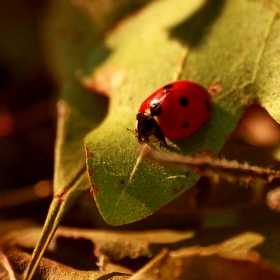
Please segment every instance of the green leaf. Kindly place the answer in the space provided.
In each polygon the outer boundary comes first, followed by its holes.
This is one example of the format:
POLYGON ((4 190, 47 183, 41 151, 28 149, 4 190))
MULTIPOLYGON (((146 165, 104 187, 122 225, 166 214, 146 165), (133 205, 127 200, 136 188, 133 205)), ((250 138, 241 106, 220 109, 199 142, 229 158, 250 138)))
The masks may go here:
MULTIPOLYGON (((54 196, 39 240, 34 250, 33 255, 24 275, 24 279, 31 279, 44 253, 64 216, 76 201, 85 191, 89 191, 89 184, 86 171, 84 144, 84 136, 98 125, 106 115, 108 99, 87 89, 81 85, 78 78, 83 70, 88 58, 89 51, 100 42, 100 37, 106 28, 119 18, 124 12, 121 7, 127 4, 127 0, 119 2, 115 5, 113 1, 107 3, 106 7, 101 5, 99 1, 85 1, 81 3, 76 2, 70 3, 66 0, 53 2, 46 21, 42 29, 45 34, 44 38, 48 44, 46 50, 50 65, 49 66, 55 74, 58 81, 61 85, 60 100, 58 104, 58 118, 55 154, 54 187, 54 196), (97 20, 92 28, 76 8, 86 9, 90 18, 97 20), (89 7, 93 7, 97 5, 94 10, 95 14, 91 15, 89 7), (109 17, 114 11, 114 18, 109 17)), ((140 0, 126 8, 125 12, 138 5, 148 0, 140 0)), ((104 56, 109 51, 103 46, 104 56)), ((97 64, 103 59, 99 57, 95 62, 97 64)))
POLYGON ((155 163, 142 161, 137 141, 126 129, 135 127, 135 115, 142 101, 157 88, 173 80, 184 79, 196 81, 217 94, 213 95, 214 108, 210 121, 200 130, 188 138, 176 141, 168 141, 168 147, 161 148, 154 144, 153 148, 166 152, 175 152, 181 154, 190 154, 201 151, 218 153, 228 137, 236 126, 245 107, 257 101, 266 108, 276 120, 280 123, 279 108, 279 50, 280 38, 277 34, 279 27, 279 10, 277 6, 268 1, 253 1, 247 0, 225 1, 221 0, 207 1, 162 0, 151 3, 137 13, 123 21, 105 38, 104 47, 111 51, 98 67, 94 62, 99 58, 102 47, 93 51, 89 67, 93 72, 82 79, 85 86, 98 88, 98 78, 106 75, 109 69, 115 69, 116 75, 120 72, 125 73, 125 79, 118 88, 109 88, 106 93, 110 96, 110 108, 107 116, 100 126, 85 137, 85 145, 88 151, 87 166, 96 202, 104 220, 113 225, 119 225, 132 222, 144 218, 172 200, 189 188, 198 180, 198 176, 191 172, 186 179, 184 172, 177 170, 169 170, 155 163))

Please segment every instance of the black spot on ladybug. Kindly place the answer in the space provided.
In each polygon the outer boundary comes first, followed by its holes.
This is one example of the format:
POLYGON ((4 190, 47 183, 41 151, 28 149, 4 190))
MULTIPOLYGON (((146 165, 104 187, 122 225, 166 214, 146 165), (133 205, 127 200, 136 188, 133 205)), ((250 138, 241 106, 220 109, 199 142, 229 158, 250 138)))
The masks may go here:
POLYGON ((170 84, 166 85, 162 88, 164 89, 163 92, 165 94, 169 93, 172 88, 173 88, 173 84, 170 84))
POLYGON ((210 111, 211 110, 211 106, 209 100, 205 100, 205 106, 207 111, 210 111))
POLYGON ((162 106, 158 103, 160 102, 152 102, 150 105, 150 111, 152 116, 158 116, 162 114, 162 106))
POLYGON ((189 102, 188 103, 188 99, 184 96, 180 97, 179 101, 180 103, 183 107, 187 107, 189 102))
POLYGON ((172 89, 173 88, 173 84, 170 84, 163 86, 163 89, 172 89))
POLYGON ((190 123, 188 122, 184 122, 183 125, 184 128, 186 129, 190 127, 190 123))

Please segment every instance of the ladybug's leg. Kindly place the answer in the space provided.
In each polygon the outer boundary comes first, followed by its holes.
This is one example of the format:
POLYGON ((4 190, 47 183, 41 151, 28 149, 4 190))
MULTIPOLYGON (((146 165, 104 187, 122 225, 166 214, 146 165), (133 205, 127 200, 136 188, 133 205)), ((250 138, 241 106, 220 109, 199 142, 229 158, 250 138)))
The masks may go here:
POLYGON ((167 144, 165 138, 162 133, 160 129, 160 135, 155 135, 159 140, 160 148, 162 146, 166 146, 167 144))
POLYGON ((156 121, 155 122, 153 131, 153 135, 157 138, 160 143, 160 146, 164 145, 165 146, 167 145, 166 141, 161 129, 156 121))
POLYGON ((131 130, 133 129, 127 128, 127 131, 130 131, 136 138, 137 136, 137 130, 135 129, 131 130))
POLYGON ((167 144, 165 138, 161 139, 163 140, 159 140, 159 143, 160 147, 168 145, 167 144))
MULTIPOLYGON (((162 107, 162 103, 164 99, 160 100, 154 100, 150 105, 150 109, 151 115, 152 117, 156 117, 161 115, 163 111, 162 107)), ((165 145, 167 145, 165 138, 161 130, 161 129, 158 124, 156 120, 155 122, 154 127, 154 133, 155 137, 159 140, 160 144, 160 146, 165 145)))

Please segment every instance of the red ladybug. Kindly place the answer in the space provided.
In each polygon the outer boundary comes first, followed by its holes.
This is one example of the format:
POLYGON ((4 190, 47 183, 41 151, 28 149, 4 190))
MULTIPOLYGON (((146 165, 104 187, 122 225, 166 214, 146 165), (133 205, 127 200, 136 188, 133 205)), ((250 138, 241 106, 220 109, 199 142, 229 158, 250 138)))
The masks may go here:
POLYGON ((158 89, 145 100, 141 105, 136 116, 137 122, 136 135, 140 144, 160 141, 160 144, 166 145, 165 137, 172 140, 180 139, 188 136, 192 134, 204 125, 210 116, 212 107, 211 97, 205 88, 194 82, 182 80, 170 83, 158 89))

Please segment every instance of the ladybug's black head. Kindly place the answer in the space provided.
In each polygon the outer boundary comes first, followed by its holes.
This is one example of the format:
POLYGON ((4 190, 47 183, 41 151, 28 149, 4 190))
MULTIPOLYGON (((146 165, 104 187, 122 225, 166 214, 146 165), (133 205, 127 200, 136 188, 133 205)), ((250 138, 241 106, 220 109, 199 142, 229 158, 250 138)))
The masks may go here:
POLYGON ((151 139, 152 137, 150 136, 154 136, 157 140, 155 141, 160 141, 160 143, 166 145, 166 141, 164 136, 157 122, 154 118, 153 116, 148 113, 144 112, 145 113, 139 113, 136 115, 137 123, 137 129, 136 127, 137 136, 139 143, 143 144, 144 143, 155 142, 151 139))

